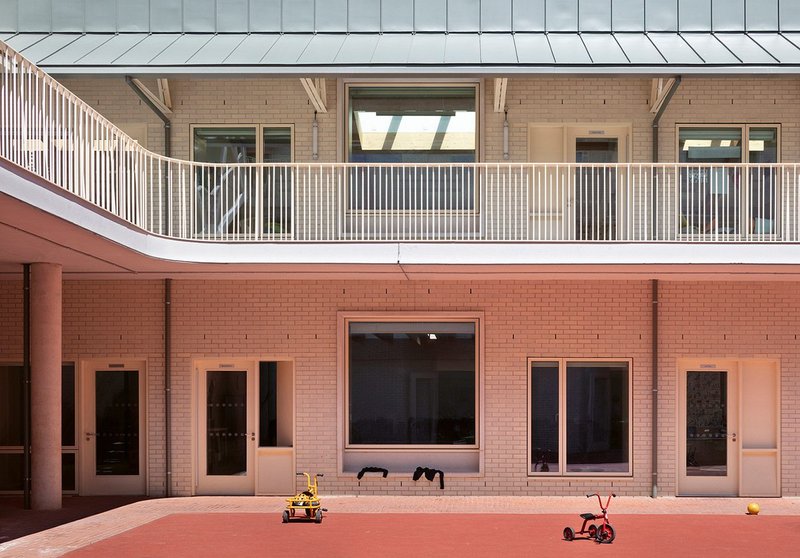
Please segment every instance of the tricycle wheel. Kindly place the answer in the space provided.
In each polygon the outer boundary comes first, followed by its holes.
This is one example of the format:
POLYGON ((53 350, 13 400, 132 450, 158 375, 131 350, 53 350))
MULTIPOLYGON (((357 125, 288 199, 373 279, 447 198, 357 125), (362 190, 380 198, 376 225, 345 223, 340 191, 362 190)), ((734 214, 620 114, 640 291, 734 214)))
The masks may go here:
POLYGON ((613 542, 615 538, 615 532, 613 527, 609 524, 604 524, 597 529, 596 538, 599 543, 609 544, 613 542))
POLYGON ((289 521, 289 514, 288 510, 284 510, 282 514, 282 523, 288 523, 289 521))
POLYGON ((309 508, 308 507, 305 511, 307 519, 312 517, 312 510, 309 508))
POLYGON ((591 525, 590 525, 588 529, 588 533, 590 538, 596 538, 597 534, 597 526, 593 524, 591 525))
POLYGON ((321 523, 323 518, 322 515, 322 510, 318 508, 316 511, 315 515, 314 520, 317 524, 321 523))
POLYGON ((563 539, 566 541, 573 541, 575 537, 575 533, 574 529, 570 527, 566 527, 563 531, 563 539))

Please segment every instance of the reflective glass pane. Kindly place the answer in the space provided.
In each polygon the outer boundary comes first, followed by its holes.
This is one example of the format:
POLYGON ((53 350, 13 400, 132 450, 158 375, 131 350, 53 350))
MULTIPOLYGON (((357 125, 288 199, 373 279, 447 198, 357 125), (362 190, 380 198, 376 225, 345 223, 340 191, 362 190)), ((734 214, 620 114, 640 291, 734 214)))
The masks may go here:
POLYGON ((23 403, 23 367, 18 365, 0 365, 0 446, 23 446, 23 436, 24 410, 23 403))
POLYGON ((689 371, 686 378, 686 423, 687 427, 686 438, 686 468, 687 476, 727 476, 727 371, 705 371, 701 372, 689 371))
POLYGON ((75 368, 74 364, 64 364, 62 367, 62 446, 76 446, 75 435, 75 368))
POLYGON ((76 490, 76 453, 62 453, 62 490, 67 491, 72 491, 76 490))
POLYGON ((531 370, 531 466, 533 472, 558 472, 560 468, 559 451, 559 362, 533 362, 531 370))
POLYGON ((96 475, 139 475, 139 372, 128 370, 100 370, 95 372, 96 438, 96 475))
MULTIPOLYGON (((195 174, 195 220, 196 232, 206 235, 233 234, 245 236, 255 234, 257 219, 256 204, 258 185, 256 169, 249 167, 222 166, 224 167, 197 167, 195 174)), ((204 127, 194 129, 194 160, 199 162, 220 163, 257 163, 256 127, 204 127)))
POLYGON ((246 405, 247 389, 247 371, 207 371, 206 376, 206 387, 207 419, 206 423, 207 441, 207 475, 243 475, 247 473, 247 409, 246 405))
POLYGON ((584 240, 613 240, 616 236, 616 188, 617 172, 616 168, 603 166, 609 164, 618 163, 618 138, 576 138, 576 162, 598 165, 594 166, 576 168, 575 185, 575 221, 577 238, 584 240))
MULTIPOLYGON (((292 220, 292 209, 291 205, 293 180, 293 172, 291 167, 269 167, 264 170, 263 217, 263 230, 266 235, 275 234, 287 234, 291 232, 292 220)), ((263 163, 288 163, 292 161, 292 130, 288 127, 263 128, 263 163)))
POLYGON ((617 473, 630 471, 629 438, 629 373, 627 363, 572 362, 567 364, 567 411, 566 424, 567 458, 566 470, 570 472, 617 473))
POLYGON ((681 128, 679 132, 679 162, 697 165, 687 168, 682 168, 680 177, 681 211, 680 225, 682 234, 732 234, 740 232, 741 184, 741 171, 737 168, 726 166, 708 166, 703 163, 726 164, 738 164, 742 162, 742 129, 738 128, 681 128))
MULTIPOLYGON (((349 161, 357 163, 416 163, 422 165, 433 163, 471 163, 476 161, 476 91, 474 87, 351 87, 350 92, 349 138, 348 153, 349 161)), ((348 182, 350 192, 348 203, 352 209, 392 209, 465 210, 474 208, 474 170, 466 165, 440 168, 412 165, 404 168, 380 167, 351 169, 348 182)))
POLYGON ((0 491, 20 491, 24 490, 23 481, 23 477, 24 461, 22 453, 0 453, 0 491))
POLYGON ((776 221, 778 214, 778 188, 779 174, 773 164, 778 163, 778 128, 769 128, 751 128, 749 132, 748 151, 748 161, 755 166, 750 168, 750 232, 756 234, 773 234, 777 232, 776 221))
POLYGON ((260 362, 259 369, 259 447, 274 447, 278 445, 277 440, 277 362, 260 362))
POLYGON ((476 443, 476 417, 475 388, 476 376, 474 323, 351 323, 349 341, 349 444, 423 444, 446 445, 476 443))

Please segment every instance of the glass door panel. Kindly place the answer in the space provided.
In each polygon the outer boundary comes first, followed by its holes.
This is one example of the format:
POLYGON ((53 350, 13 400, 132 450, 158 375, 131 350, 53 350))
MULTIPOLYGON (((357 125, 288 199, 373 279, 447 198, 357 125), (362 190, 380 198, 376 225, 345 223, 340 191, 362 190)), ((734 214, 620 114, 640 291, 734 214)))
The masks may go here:
POLYGON ((727 435, 728 431, 727 416, 727 372, 702 372, 688 371, 687 375, 686 428, 686 476, 726 476, 728 472, 727 451, 727 435))
POLYGON ((247 459, 247 371, 209 371, 206 376, 207 420, 206 434, 207 438, 207 474, 212 475, 246 475, 248 466, 247 459))
POLYGON ((617 169, 610 165, 619 162, 619 140, 615 137, 578 137, 575 141, 575 163, 587 163, 591 165, 578 167, 575 173, 575 227, 577 240, 611 240, 616 238, 617 176, 617 169))
POLYGON ((82 364, 83 421, 78 442, 80 451, 84 457, 81 461, 81 494, 146 494, 145 439, 145 362, 118 362, 114 363, 90 361, 82 364))
POLYGON ((207 363, 197 368, 197 435, 198 467, 196 493, 210 495, 243 495, 254 494, 254 458, 256 441, 255 396, 255 372, 252 362, 232 363, 207 363))
POLYGON ((96 438, 95 475, 139 475, 139 469, 139 372, 135 370, 97 370, 95 374, 95 434, 96 438))
POLYGON ((719 369, 703 369, 698 366, 684 369, 680 374, 679 452, 679 469, 678 482, 680 495, 717 495, 736 496, 739 489, 739 444, 737 436, 738 414, 738 371, 735 363, 723 363, 730 366, 708 364, 719 369))

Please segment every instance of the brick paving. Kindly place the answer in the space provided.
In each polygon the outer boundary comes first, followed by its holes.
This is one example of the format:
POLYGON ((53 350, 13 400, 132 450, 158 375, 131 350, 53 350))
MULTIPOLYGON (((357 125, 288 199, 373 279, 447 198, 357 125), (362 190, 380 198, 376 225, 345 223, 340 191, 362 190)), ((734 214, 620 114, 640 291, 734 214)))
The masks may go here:
MULTIPOLYGON (((277 521, 285 499, 276 497, 192 497, 140 501, 0 544, 0 557, 59 556, 91 545, 138 527, 178 514, 274 514, 277 521)), ((575 517, 578 513, 595 510, 597 502, 582 497, 446 496, 323 496, 323 505, 329 509, 329 514, 418 514, 422 513, 451 514, 509 514, 513 516, 543 514, 575 517)), ((672 498, 620 497, 614 501, 609 509, 610 515, 705 515, 709 516, 734 515, 744 516, 749 499, 737 498, 672 498)), ((800 498, 781 498, 777 499, 758 499, 764 516, 800 516, 800 498)), ((70 521, 68 514, 64 513, 65 520, 70 521)))

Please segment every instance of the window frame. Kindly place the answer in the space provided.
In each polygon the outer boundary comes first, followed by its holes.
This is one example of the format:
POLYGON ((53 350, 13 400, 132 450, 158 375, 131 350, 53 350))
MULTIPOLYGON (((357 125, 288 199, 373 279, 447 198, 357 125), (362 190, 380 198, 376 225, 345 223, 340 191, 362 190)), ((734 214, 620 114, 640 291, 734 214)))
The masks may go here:
POLYGON ((633 431, 634 405, 633 394, 634 390, 633 359, 629 358, 609 357, 605 358, 557 357, 548 358, 544 357, 528 357, 527 362, 526 376, 527 392, 527 441, 526 468, 528 477, 565 479, 565 477, 580 478, 590 477, 595 478, 629 478, 634 476, 634 442, 633 431), (625 472, 567 472, 567 391, 566 387, 567 375, 567 368, 569 363, 613 363, 626 364, 628 368, 628 455, 629 470, 625 472), (531 459, 533 444, 532 411, 532 367, 535 362, 548 363, 557 363, 559 372, 558 431, 558 440, 559 471, 547 472, 534 471, 534 464, 531 459))
MULTIPOLYGON (((479 164, 483 161, 482 130, 484 120, 483 103, 483 83, 481 79, 463 80, 437 80, 405 82, 401 80, 359 80, 355 79, 342 81, 342 110, 341 127, 338 134, 341 148, 339 154, 345 165, 354 167, 376 165, 415 166, 415 163, 351 163, 351 88, 367 88, 371 87, 388 88, 474 88, 475 96, 475 160, 470 163, 421 163, 417 166, 445 166, 449 165, 466 167, 474 164, 475 172, 475 184, 480 170, 479 164)), ((473 209, 433 209, 415 208, 399 209, 357 208, 351 207, 349 194, 345 197, 344 207, 347 215, 424 215, 441 212, 451 215, 460 215, 481 214, 479 188, 473 187, 472 199, 473 209)), ((345 186, 349 192, 348 176, 345 175, 345 186)))
POLYGON ((294 164, 295 160, 295 127, 294 123, 288 124, 266 123, 262 124, 250 123, 216 123, 210 124, 200 123, 190 124, 190 160, 193 162, 212 165, 217 163, 201 162, 196 161, 194 157, 195 153, 195 129, 202 128, 250 128, 255 129, 256 147, 256 164, 265 165, 271 164, 263 162, 264 152, 263 137, 264 129, 273 128, 288 128, 290 131, 290 161, 285 163, 271 163, 279 165, 287 165, 294 164))
MULTIPOLYGON (((74 480, 74 489, 68 490, 62 488, 62 494, 80 494, 80 457, 78 443, 79 439, 80 399, 80 388, 78 374, 78 364, 77 360, 68 359, 61 362, 62 374, 64 366, 72 366, 73 370, 73 380, 72 384, 74 407, 73 411, 74 415, 73 420, 73 445, 63 445, 63 438, 61 439, 62 471, 63 469, 63 456, 69 454, 74 456, 75 463, 74 480)), ((23 455, 25 450, 24 445, 2 445, 0 448, 0 454, 15 455, 23 455)), ((0 361, 0 366, 9 367, 18 367, 23 368, 25 365, 17 361, 0 361)), ((24 491, 4 490, 0 490, 0 495, 13 495, 22 493, 24 491)))
MULTIPOLYGON (((782 164, 782 123, 756 122, 751 123, 733 122, 718 122, 684 123, 676 122, 675 127, 675 163, 703 167, 703 163, 680 163, 681 153, 681 147, 680 134, 682 129, 720 128, 740 131, 742 139, 742 145, 740 161, 734 165, 749 165, 749 145, 751 130, 761 128, 774 128, 776 132, 776 165, 782 164)), ((749 230, 740 230, 735 233, 718 233, 708 232, 700 234, 701 237, 729 236, 736 236, 744 238, 767 239, 776 239, 781 237, 781 211, 784 193, 779 171, 775 183, 775 205, 777 212, 775 217, 774 232, 768 233, 760 233, 749 230)), ((748 222, 750 202, 751 197, 749 172, 742 172, 742 177, 738 202, 739 206, 738 215, 739 220, 742 225, 748 222)), ((680 236, 693 236, 692 233, 679 233, 680 236)), ((704 163, 710 166, 717 163, 704 163)))
POLYGON ((433 451, 452 452, 477 451, 481 449, 483 436, 483 409, 481 403, 484 397, 483 390, 483 346, 484 338, 481 328, 483 313, 472 312, 439 314, 435 313, 361 313, 339 312, 339 380, 338 385, 340 390, 339 399, 343 403, 340 409, 339 432, 341 441, 339 445, 345 452, 349 450, 358 451, 392 452, 397 450, 409 452, 428 452, 433 451), (440 323, 444 322, 465 323, 473 323, 475 330, 475 444, 350 444, 349 387, 349 324, 362 322, 393 323, 440 323))

